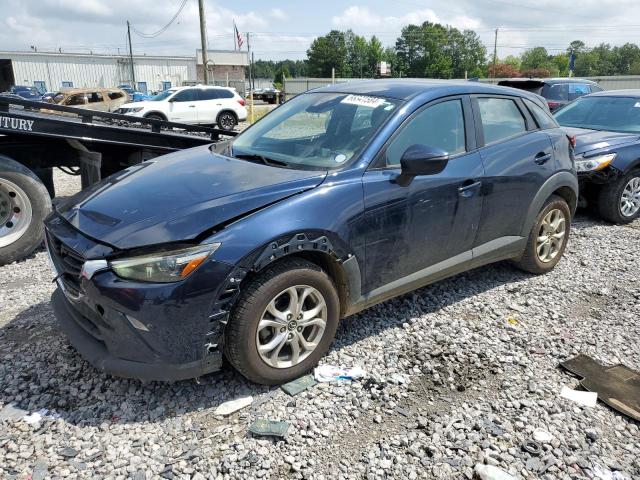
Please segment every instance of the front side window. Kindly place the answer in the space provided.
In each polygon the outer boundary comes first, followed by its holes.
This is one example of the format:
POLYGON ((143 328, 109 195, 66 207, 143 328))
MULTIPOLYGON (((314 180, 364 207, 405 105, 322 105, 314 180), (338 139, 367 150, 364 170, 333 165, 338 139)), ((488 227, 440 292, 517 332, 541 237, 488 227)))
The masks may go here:
POLYGON ((161 101, 165 100, 169 97, 175 93, 175 90, 166 90, 164 91, 163 91, 151 98, 152 101, 161 101))
POLYGON ((523 99, 529 110, 533 116, 537 124, 540 129, 546 129, 555 128, 558 126, 552 116, 548 113, 541 107, 528 99, 525 98, 523 99))
POLYGON ((189 88, 191 89, 180 90, 173 98, 173 102, 189 102, 198 100, 198 94, 197 89, 189 88))
POLYGON ((555 119, 561 126, 628 133, 640 133, 640 98, 611 96, 595 96, 591 97, 582 97, 568 105, 556 113, 555 119))
POLYGON ((284 163, 288 166, 315 169, 328 169, 341 167, 363 149, 381 126, 402 103, 398 100, 372 96, 341 93, 322 93, 318 92, 299 95, 272 112, 233 140, 233 155, 239 158, 262 157, 284 163), (367 117, 368 121, 362 121, 363 117, 367 117))
POLYGON ((567 101, 569 97, 568 96, 568 84, 564 83, 558 84, 545 84, 545 85, 542 91, 542 96, 548 100, 557 101, 567 101))
POLYGON ((78 94, 70 96, 66 101, 65 104, 70 106, 83 105, 86 103, 86 98, 84 94, 78 94))
POLYGON ((101 92, 93 92, 89 95, 88 100, 89 98, 89 103, 98 103, 103 101, 103 97, 101 92))
POLYGON ((110 92, 108 95, 111 100, 115 100, 119 99, 123 97, 123 94, 120 92, 110 92))
POLYGON ((484 143, 488 144, 526 132, 526 124, 525 119, 519 109, 514 100, 505 98, 493 98, 485 97, 483 98, 478 98, 479 109, 484 133, 484 143))
POLYGON ((466 149, 463 107, 460 100, 450 100, 425 108, 409 120, 398 134, 391 142, 387 148, 385 156, 387 166, 400 166, 400 160, 405 151, 412 145, 421 144, 431 147, 439 148, 453 155, 463 153, 466 149))

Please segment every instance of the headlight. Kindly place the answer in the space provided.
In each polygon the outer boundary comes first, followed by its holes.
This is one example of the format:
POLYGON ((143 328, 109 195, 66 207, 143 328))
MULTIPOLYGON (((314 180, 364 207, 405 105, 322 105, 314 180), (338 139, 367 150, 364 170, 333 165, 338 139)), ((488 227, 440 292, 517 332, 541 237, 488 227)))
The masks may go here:
POLYGON ((188 276, 214 252, 219 248, 220 243, 216 243, 166 252, 112 261, 108 263, 117 276, 127 279, 148 282, 168 283, 180 281, 188 276))
POLYGON ((614 152, 609 154, 599 155, 587 158, 582 158, 578 157, 575 161, 576 167, 577 172, 594 171, 600 170, 606 167, 615 159, 616 155, 614 152))
POLYGON ((141 111, 145 108, 143 107, 136 107, 128 109, 130 113, 136 113, 141 111))

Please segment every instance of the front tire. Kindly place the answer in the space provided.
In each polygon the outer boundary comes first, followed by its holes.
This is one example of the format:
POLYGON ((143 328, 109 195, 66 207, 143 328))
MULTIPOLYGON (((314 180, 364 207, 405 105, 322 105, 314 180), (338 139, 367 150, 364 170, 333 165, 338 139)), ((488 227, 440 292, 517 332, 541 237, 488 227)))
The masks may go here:
POLYGON ((529 235, 523 256, 515 263, 517 267, 525 271, 536 274, 543 274, 552 270, 561 259, 566 247, 570 231, 571 212, 567 202, 559 196, 552 195, 545 203, 538 215, 529 235))
POLYGON ((43 220, 51 210, 51 199, 45 186, 31 170, 5 156, 0 156, 0 266, 22 259, 31 253, 43 242, 44 230, 43 220))
POLYGON ((299 258, 285 259, 262 272, 246 286, 237 303, 225 332, 224 346, 227 359, 244 377, 256 383, 272 385, 285 383, 301 376, 315 366, 331 345, 338 325, 340 310, 339 299, 333 282, 323 270, 313 263, 299 258))
POLYGON ((628 224, 640 217, 640 169, 636 169, 610 183, 603 185, 599 192, 597 204, 598 213, 600 217, 612 223, 619 224, 628 224))

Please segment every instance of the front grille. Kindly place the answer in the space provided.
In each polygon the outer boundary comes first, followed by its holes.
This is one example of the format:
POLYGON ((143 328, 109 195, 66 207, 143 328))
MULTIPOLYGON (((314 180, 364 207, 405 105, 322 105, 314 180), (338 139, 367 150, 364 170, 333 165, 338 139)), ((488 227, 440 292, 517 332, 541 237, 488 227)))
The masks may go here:
POLYGON ((82 267, 85 261, 84 257, 74 251, 49 232, 47 232, 47 239, 49 251, 58 273, 59 277, 63 282, 65 287, 69 289, 71 293, 77 296, 80 292, 80 280, 82 267))

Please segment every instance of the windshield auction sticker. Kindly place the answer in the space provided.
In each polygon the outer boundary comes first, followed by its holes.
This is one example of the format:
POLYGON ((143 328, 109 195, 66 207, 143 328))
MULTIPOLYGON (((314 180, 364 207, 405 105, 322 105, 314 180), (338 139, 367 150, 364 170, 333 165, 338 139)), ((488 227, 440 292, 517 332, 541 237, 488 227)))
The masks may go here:
POLYGON ((385 99, 371 96, 359 95, 355 95, 351 94, 342 99, 340 103, 368 107, 373 108, 377 108, 385 103, 385 99))

